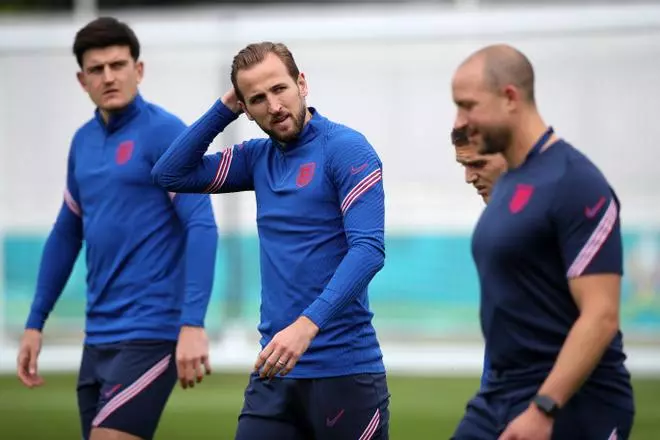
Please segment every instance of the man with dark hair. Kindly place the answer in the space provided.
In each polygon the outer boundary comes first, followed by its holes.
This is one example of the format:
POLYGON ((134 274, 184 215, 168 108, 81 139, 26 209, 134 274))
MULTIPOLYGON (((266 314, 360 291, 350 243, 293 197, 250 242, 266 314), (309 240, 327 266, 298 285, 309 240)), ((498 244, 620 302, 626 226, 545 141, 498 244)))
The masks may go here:
MULTIPOLYGON (((473 141, 471 142, 467 134, 467 126, 453 128, 451 135, 451 141, 455 148, 456 161, 465 169, 465 182, 472 185, 476 188, 479 195, 485 203, 488 203, 493 187, 502 174, 506 171, 507 165, 505 160, 501 153, 491 154, 480 154, 480 146, 473 141)), ((484 360, 481 381, 481 388, 485 387, 488 379, 490 367, 490 361, 486 351, 484 354, 484 360)))
POLYGON ((143 71, 138 39, 129 27, 113 18, 103 17, 90 22, 76 34, 73 50, 81 69, 76 76, 96 107, 95 115, 75 133, 70 147, 66 185, 62 207, 44 248, 35 295, 22 339, 17 361, 18 376, 27 387, 43 384, 37 368, 44 324, 63 290, 84 241, 86 246, 87 298, 85 340, 77 387, 78 402, 84 440, 151 439, 178 375, 184 388, 202 379, 204 367, 209 372, 207 339, 204 329, 204 319, 212 288, 217 240, 217 232, 209 197, 204 195, 180 195, 169 193, 152 181, 150 171, 162 153, 186 127, 180 119, 163 109, 144 100, 137 90, 143 71))
POLYGON ((619 309, 622 268, 622 245, 619 214, 620 204, 614 191, 598 168, 583 154, 557 135, 542 119, 534 101, 532 64, 520 51, 508 46, 498 45, 484 48, 471 56, 457 69, 452 82, 453 96, 457 108, 456 127, 466 127, 469 140, 481 146, 481 154, 503 154, 509 170, 500 177, 474 231, 472 249, 481 284, 481 323, 491 366, 487 383, 468 404, 466 411, 452 438, 516 440, 628 439, 634 419, 633 394, 619 324, 619 309))
POLYGON ((170 191, 212 193, 255 191, 261 254, 261 349, 248 385, 236 435, 237 440, 358 439, 388 439, 389 395, 382 356, 369 308, 368 284, 384 264, 384 195, 380 158, 362 133, 329 120, 305 103, 309 88, 304 74, 299 72, 291 53, 284 45, 266 42, 247 46, 234 57, 231 76, 234 87, 175 141, 153 168, 154 179, 170 191), (209 145, 242 111, 266 133, 269 138, 253 139, 211 155, 205 155, 209 145))
POLYGON ((491 154, 481 154, 479 145, 469 140, 467 133, 467 127, 458 127, 452 130, 451 136, 452 142, 455 148, 455 153, 456 161, 465 169, 465 179, 466 183, 473 185, 484 202, 488 203, 493 187, 499 178, 507 169, 507 165, 505 160, 501 153, 491 154))

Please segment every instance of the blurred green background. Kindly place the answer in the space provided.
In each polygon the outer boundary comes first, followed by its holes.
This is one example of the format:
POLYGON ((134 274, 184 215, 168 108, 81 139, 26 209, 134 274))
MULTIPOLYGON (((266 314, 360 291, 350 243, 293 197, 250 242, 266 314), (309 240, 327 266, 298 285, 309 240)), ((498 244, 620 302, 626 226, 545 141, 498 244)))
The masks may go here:
MULTIPOLYGON (((411 439, 434 440, 448 439, 463 413, 465 404, 478 386, 478 378, 450 378, 391 376, 389 382, 392 396, 390 439, 395 440, 407 440, 411 439)), ((66 440, 80 438, 75 399, 75 377, 71 375, 46 375, 47 384, 41 389, 24 389, 14 377, 0 376, 0 438, 7 440, 66 440)), ((176 389, 166 409, 156 438, 160 440, 205 440, 232 439, 242 403, 243 390, 247 382, 247 374, 234 374, 216 373, 204 379, 203 383, 190 390, 176 389)), ((638 380, 634 383, 638 411, 636 417, 632 440, 658 440, 660 433, 660 420, 657 403, 660 392, 660 380, 638 380)))

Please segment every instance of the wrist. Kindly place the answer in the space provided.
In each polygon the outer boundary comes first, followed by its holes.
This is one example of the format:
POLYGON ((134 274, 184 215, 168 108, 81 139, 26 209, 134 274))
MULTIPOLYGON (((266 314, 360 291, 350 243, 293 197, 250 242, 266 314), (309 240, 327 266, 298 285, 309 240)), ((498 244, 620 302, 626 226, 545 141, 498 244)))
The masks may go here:
POLYGON ((309 334, 310 339, 312 339, 317 335, 319 331, 319 327, 309 318, 308 317, 303 315, 299 317, 297 321, 304 327, 307 332, 308 336, 309 334))
POLYGON ((187 324, 185 325, 181 325, 180 328, 180 333, 190 331, 197 331, 202 330, 205 328, 203 326, 199 325, 193 325, 187 324))
POLYGON ((224 106, 226 108, 234 114, 237 115, 243 111, 237 101, 233 101, 223 96, 220 100, 221 102, 224 106))
POLYGON ((28 327, 27 326, 24 330, 25 333, 32 333, 40 335, 42 334, 42 329, 38 328, 28 327))
POLYGON ((560 404, 555 400, 551 397, 545 394, 537 394, 532 400, 529 406, 549 420, 554 420, 561 408, 560 404))

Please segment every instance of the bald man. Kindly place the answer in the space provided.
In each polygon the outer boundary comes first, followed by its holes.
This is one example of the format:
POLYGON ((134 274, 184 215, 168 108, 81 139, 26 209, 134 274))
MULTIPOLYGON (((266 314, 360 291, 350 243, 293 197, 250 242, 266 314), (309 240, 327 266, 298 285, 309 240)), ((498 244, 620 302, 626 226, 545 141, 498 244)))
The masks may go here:
POLYGON ((481 146, 480 154, 502 154, 509 169, 498 180, 473 234, 472 250, 481 286, 481 323, 491 367, 487 383, 467 405, 466 411, 453 436, 455 440, 480 439, 521 440, 628 439, 634 419, 634 405, 630 375, 624 365, 623 337, 619 328, 619 309, 622 266, 622 246, 618 198, 602 173, 587 157, 557 135, 543 120, 536 106, 533 68, 526 56, 510 46, 497 45, 484 48, 473 54, 458 67, 452 81, 452 91, 457 110, 455 127, 465 127, 468 141, 481 146))

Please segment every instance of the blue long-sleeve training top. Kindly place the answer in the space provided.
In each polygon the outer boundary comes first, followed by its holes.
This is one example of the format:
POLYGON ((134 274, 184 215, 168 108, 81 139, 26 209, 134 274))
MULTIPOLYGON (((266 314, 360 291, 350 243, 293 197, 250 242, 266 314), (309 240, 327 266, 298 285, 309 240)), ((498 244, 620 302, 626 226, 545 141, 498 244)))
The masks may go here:
POLYGON ((44 248, 35 296, 27 322, 26 328, 42 329, 68 279, 83 243, 86 247, 87 284, 86 333, 85 344, 95 344, 137 339, 176 340, 181 325, 203 326, 213 283, 217 241, 217 231, 209 196, 193 194, 175 195, 154 184, 150 174, 152 167, 171 143, 187 127, 180 119, 158 106, 147 102, 139 94, 127 108, 112 116, 106 126, 97 109, 95 116, 80 128, 73 137, 68 160, 67 182, 62 207, 44 248))
POLYGON ((262 348, 278 332, 291 324, 302 315, 308 316, 321 330, 287 378, 314 378, 384 371, 381 352, 372 320, 368 297, 368 284, 384 264, 384 196, 380 158, 363 135, 347 127, 330 121, 311 108, 312 117, 296 140, 283 147, 272 139, 253 139, 214 154, 205 155, 209 145, 237 116, 219 100, 179 137, 157 163, 152 173, 158 183, 171 191, 182 192, 221 193, 251 190, 255 192, 257 208, 257 225, 260 241, 260 263, 262 284, 260 333, 262 348))

